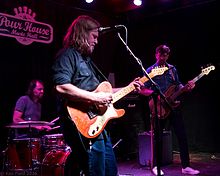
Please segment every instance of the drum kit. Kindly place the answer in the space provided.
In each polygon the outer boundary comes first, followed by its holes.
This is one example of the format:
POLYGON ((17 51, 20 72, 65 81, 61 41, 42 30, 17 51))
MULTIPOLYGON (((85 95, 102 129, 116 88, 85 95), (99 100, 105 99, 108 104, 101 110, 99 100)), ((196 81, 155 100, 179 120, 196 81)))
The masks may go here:
MULTIPOLYGON (((44 135, 36 138, 31 136, 23 138, 18 138, 8 139, 7 146, 4 152, 4 159, 3 168, 4 166, 3 172, 7 175, 26 175, 49 176, 60 176, 64 175, 64 168, 66 160, 69 155, 71 151, 70 147, 65 144, 64 139, 62 134, 58 133, 59 134, 54 134, 44 135)), ((8 130, 24 128, 28 130, 31 135, 33 127, 51 126, 55 124, 51 122, 39 121, 26 121, 24 122, 20 122, 15 124, 11 124, 5 127, 10 129, 8 130)))

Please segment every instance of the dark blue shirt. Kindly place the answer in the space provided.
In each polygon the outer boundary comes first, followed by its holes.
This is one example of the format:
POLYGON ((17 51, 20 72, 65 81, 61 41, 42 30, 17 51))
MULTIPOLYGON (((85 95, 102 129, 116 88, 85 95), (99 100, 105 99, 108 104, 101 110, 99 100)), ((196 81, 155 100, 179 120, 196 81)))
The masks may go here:
MULTIPOLYGON (((95 90, 99 84, 103 81, 107 81, 105 77, 96 66, 95 66, 90 57, 85 57, 81 55, 78 51, 73 48, 64 48, 57 53, 56 59, 52 67, 53 79, 54 85, 59 85, 66 84, 70 83, 79 88, 84 90, 91 91, 95 90)), ((72 133, 74 133, 75 129, 75 127, 70 119, 71 118, 65 118, 61 119, 63 120, 62 128, 64 131, 64 136, 66 141, 68 145, 73 146, 74 146, 74 141, 72 133)), ((69 116, 67 113, 65 105, 65 101, 62 97, 58 97, 57 108, 59 115, 64 116, 69 116)), ((98 151, 99 150, 99 142, 96 142, 93 146, 94 149, 95 147, 98 151)), ((97 138, 100 140, 104 140, 102 133, 97 138)))
POLYGON ((77 51, 73 48, 69 48, 65 49, 62 49, 58 54, 56 58, 56 60, 52 68, 53 74, 53 81, 55 85, 59 85, 63 84, 70 83, 78 87, 79 88, 90 91, 94 90, 98 85, 101 81, 103 81, 93 68, 93 64, 90 58, 88 57, 84 57, 77 51))
MULTIPOLYGON (((162 75, 158 75, 152 78, 155 83, 157 83, 161 91, 164 93, 170 86, 175 85, 176 85, 178 89, 178 86, 182 83, 179 80, 178 74, 176 69, 173 65, 166 63, 166 65, 164 66, 168 67, 168 70, 163 73, 162 75)), ((150 73, 152 69, 153 69, 160 66, 156 63, 146 69, 147 73, 150 73)), ((149 81, 145 83, 145 86, 153 90, 155 90, 155 88, 150 81, 149 81)))

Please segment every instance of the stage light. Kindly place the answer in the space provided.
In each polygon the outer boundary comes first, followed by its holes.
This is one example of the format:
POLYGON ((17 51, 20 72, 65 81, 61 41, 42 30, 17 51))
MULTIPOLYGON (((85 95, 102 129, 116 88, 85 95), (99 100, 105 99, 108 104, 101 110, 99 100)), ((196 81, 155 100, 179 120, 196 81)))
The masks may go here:
POLYGON ((133 3, 137 6, 143 5, 142 4, 142 0, 134 0, 133 3))
POLYGON ((89 3, 93 2, 93 0, 86 0, 87 3, 89 3))

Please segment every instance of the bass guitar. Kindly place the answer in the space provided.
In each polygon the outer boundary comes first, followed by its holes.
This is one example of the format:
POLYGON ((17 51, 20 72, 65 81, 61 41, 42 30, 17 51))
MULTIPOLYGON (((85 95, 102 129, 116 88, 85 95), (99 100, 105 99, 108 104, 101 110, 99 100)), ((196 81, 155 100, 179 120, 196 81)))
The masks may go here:
MULTIPOLYGON (((109 120, 116 118, 122 117, 125 113, 125 109, 115 109, 113 105, 116 102, 131 92, 135 89, 134 85, 129 85, 125 87, 116 92, 112 95, 113 99, 112 103, 108 104, 108 106, 99 106, 88 104, 81 104, 76 102, 72 102, 67 105, 67 109, 70 116, 72 120, 75 124, 79 132, 84 136, 88 138, 94 138, 98 136, 104 129, 109 120)), ((103 92, 112 93, 112 87, 110 83, 106 81, 105 81, 101 83, 100 83, 96 89, 92 92, 103 92)), ((154 76, 161 75, 169 68, 166 67, 160 67, 153 69, 149 75, 150 78, 153 78, 154 76)), ((149 79, 145 76, 139 79, 143 83, 147 82, 149 79)))
MULTIPOLYGON (((188 89, 188 85, 187 84, 181 88, 180 89, 176 91, 176 85, 173 85, 168 88, 165 92, 164 94, 170 106, 168 106, 164 100, 160 99, 160 98, 158 95, 157 106, 158 118, 163 119, 167 118, 168 114, 169 115, 173 108, 175 108, 179 106, 180 105, 180 101, 177 101, 177 97, 178 97, 182 94, 188 89)), ((212 65, 207 67, 203 69, 202 69, 201 73, 193 79, 192 78, 192 82, 196 82, 205 75, 208 75, 210 71, 215 70, 215 66, 212 65)), ((155 108, 153 99, 151 98, 149 101, 149 105, 151 113, 153 117, 156 115, 155 112, 155 108)))

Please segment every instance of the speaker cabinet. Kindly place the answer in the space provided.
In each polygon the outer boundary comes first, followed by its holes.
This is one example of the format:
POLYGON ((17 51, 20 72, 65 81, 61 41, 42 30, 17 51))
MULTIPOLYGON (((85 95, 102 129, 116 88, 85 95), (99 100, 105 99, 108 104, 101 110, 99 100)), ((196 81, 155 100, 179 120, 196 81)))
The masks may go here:
MULTIPOLYGON (((151 137, 150 133, 146 132, 142 133, 141 132, 138 136, 139 150, 139 161, 140 165, 146 166, 150 166, 151 160, 151 152, 152 154, 151 145, 151 137)), ((161 163, 162 165, 166 165, 171 164, 173 160, 172 149, 172 135, 171 131, 163 131, 162 144, 162 154, 161 163)), ((155 158, 154 159, 155 161, 155 158)))
POLYGON ((146 120, 148 119, 146 111, 147 106, 147 102, 144 102, 139 96, 131 94, 132 95, 127 96, 119 101, 113 106, 117 109, 123 109, 125 110, 125 114, 124 116, 117 119, 110 120, 108 126, 110 133, 113 145, 120 141, 116 147, 115 146, 114 150, 116 154, 116 157, 124 159, 129 159, 134 157, 138 158, 138 134, 143 132, 147 130, 146 125, 147 127, 146 120))

